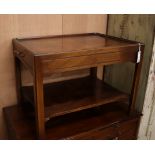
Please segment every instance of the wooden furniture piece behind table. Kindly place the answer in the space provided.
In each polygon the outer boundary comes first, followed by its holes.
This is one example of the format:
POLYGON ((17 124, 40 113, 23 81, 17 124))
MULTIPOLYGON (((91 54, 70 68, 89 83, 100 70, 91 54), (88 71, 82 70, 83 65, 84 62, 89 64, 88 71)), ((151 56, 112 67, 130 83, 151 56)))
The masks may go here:
POLYGON ((86 34, 65 35, 29 38, 14 39, 13 42, 15 62, 17 87, 18 105, 5 108, 4 113, 6 120, 10 137, 10 139, 136 139, 137 131, 139 125, 140 113, 136 112, 134 108, 138 86, 144 48, 143 44, 133 41, 118 38, 97 33, 90 33, 86 34), (131 94, 127 94, 116 89, 104 82, 104 73, 102 81, 97 78, 97 66, 102 65, 107 65, 119 63, 123 63, 126 62, 130 62, 135 63, 135 70, 133 84, 131 94), (63 81, 59 82, 49 83, 48 84, 43 82, 45 78, 52 74, 68 71, 81 69, 84 68, 90 68, 90 75, 86 77, 63 81), (33 77, 34 86, 23 86, 21 83, 21 62, 29 70, 33 77))

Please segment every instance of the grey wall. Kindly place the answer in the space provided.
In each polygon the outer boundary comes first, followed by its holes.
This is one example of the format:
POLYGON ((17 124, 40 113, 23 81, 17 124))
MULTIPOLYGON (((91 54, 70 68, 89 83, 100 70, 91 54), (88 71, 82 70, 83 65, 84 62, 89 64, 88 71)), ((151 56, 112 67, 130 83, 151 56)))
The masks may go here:
MULTIPOLYGON (((140 111, 142 110, 144 99, 148 74, 149 69, 152 50, 153 44, 153 32, 155 25, 155 15, 132 15, 134 14, 129 15, 125 15, 121 14, 123 15, 109 15, 108 26, 107 34, 127 39, 139 41, 144 43, 145 45, 145 49, 143 63, 140 81, 139 89, 137 97, 136 106, 136 108, 140 111)), ((130 63, 125 63, 127 64, 110 65, 112 66, 106 67, 106 74, 105 72, 106 77, 106 81, 116 87, 125 92, 130 92, 133 77, 134 69, 134 65, 130 63)))

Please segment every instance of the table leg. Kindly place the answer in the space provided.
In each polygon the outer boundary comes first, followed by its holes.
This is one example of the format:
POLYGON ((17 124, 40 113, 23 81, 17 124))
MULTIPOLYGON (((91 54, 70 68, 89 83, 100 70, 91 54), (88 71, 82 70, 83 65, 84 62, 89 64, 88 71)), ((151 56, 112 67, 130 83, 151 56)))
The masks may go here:
POLYGON ((17 103, 20 104, 22 103, 22 95, 21 86, 22 88, 21 84, 22 86, 21 81, 21 72, 20 61, 15 55, 14 59, 15 57, 15 70, 16 84, 16 89, 17 99, 17 103))
POLYGON ((136 63, 135 68, 134 78, 133 81, 131 93, 131 98, 129 108, 129 112, 132 110, 136 109, 135 108, 136 99, 138 91, 139 83, 140 79, 140 75, 142 66, 143 55, 144 51, 144 47, 143 45, 142 50, 141 59, 140 57, 141 61, 138 63, 136 63))
POLYGON ((35 107, 36 121, 37 133, 38 139, 45 139, 45 124, 44 107, 44 103, 43 86, 43 82, 42 67, 39 59, 37 57, 34 61, 34 77, 33 75, 34 79, 34 93, 35 107))

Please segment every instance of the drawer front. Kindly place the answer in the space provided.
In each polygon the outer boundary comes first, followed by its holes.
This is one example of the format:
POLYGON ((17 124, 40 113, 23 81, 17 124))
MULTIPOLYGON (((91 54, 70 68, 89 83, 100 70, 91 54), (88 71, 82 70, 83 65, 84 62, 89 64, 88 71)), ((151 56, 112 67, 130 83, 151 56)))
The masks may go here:
POLYGON ((119 138, 117 139, 122 140, 136 140, 137 139, 137 135, 135 134, 137 134, 136 130, 129 130, 131 131, 127 131, 125 134, 119 135, 119 138))
POLYGON ((50 72, 56 72, 63 71, 72 70, 80 68, 87 68, 99 65, 102 65, 115 63, 127 61, 132 61, 133 63, 136 59, 136 52, 116 52, 114 53, 98 54, 86 56, 74 57, 66 58, 62 59, 46 60, 43 61, 43 68, 44 74, 48 74, 50 72))
POLYGON ((123 122, 121 122, 112 126, 105 128, 98 129, 94 130, 79 134, 69 138, 67 139, 90 140, 121 140, 133 140, 137 138, 137 130, 139 126, 139 118, 134 119, 123 122))
POLYGON ((119 139, 125 140, 126 138, 126 140, 135 139, 137 138, 137 132, 139 125, 139 120, 137 117, 136 119, 120 123, 118 130, 119 134, 119 139))
POLYGON ((109 128, 104 128, 93 131, 90 131, 86 133, 82 133, 78 135, 71 138, 69 139, 84 140, 107 140, 118 139, 117 135, 117 131, 116 127, 107 127, 109 128))

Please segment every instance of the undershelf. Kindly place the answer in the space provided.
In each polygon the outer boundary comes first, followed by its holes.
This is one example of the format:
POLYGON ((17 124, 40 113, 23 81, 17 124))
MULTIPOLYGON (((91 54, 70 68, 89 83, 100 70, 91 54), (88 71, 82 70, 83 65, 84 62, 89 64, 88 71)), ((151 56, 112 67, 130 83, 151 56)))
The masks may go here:
MULTIPOLYGON (((89 77, 86 77, 82 78, 75 79, 49 84, 45 84, 44 87, 44 96, 45 112, 45 116, 46 118, 50 118, 62 115, 87 109, 99 106, 113 102, 121 101, 128 102, 129 100, 129 95, 125 94, 126 93, 121 92, 98 79, 95 80, 89 77)), ((24 86, 23 89, 24 98, 28 101, 32 103, 34 106, 33 87, 31 86, 24 86)))

